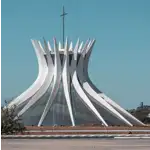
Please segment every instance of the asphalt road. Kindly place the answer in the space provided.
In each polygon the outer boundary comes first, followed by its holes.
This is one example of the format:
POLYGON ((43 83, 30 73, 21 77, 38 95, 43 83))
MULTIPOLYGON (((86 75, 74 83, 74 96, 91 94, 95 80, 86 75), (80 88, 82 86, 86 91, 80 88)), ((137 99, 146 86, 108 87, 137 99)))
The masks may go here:
POLYGON ((2 139, 1 142, 2 142, 1 145, 2 150, 150 150, 150 139, 125 139, 127 140, 120 139, 122 140, 116 139, 110 139, 112 140, 104 139, 2 139))

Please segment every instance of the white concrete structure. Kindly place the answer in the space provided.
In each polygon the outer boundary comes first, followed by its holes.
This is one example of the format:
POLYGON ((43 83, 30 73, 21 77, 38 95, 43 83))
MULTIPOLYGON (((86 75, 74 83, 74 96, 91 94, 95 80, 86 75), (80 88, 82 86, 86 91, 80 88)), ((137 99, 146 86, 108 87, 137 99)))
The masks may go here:
POLYGON ((64 48, 62 48, 60 43, 57 45, 56 39, 54 39, 54 48, 51 47, 50 42, 46 42, 44 39, 44 47, 39 41, 31 40, 36 53, 38 59, 39 69, 39 73, 37 78, 31 87, 30 87, 23 93, 15 99, 9 103, 8 107, 17 106, 17 115, 22 116, 25 121, 25 124, 30 125, 50 125, 54 124, 63 125, 70 125, 74 126, 78 124, 94 123, 101 124, 105 126, 112 125, 126 125, 130 126, 137 125, 145 125, 138 120, 125 110, 109 98, 103 93, 98 90, 92 83, 88 75, 88 63, 91 52, 95 42, 95 40, 89 40, 84 44, 78 40, 73 49, 72 41, 69 45, 67 39, 64 48))

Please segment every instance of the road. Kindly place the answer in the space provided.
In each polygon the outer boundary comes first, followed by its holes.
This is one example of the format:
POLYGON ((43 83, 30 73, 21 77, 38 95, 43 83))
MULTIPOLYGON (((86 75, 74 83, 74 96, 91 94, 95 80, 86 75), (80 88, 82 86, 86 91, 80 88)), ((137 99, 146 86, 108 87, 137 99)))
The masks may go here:
POLYGON ((126 139, 127 140, 121 139, 110 139, 112 140, 106 139, 2 139, 1 142, 2 142, 1 146, 2 150, 150 150, 150 139, 126 139))

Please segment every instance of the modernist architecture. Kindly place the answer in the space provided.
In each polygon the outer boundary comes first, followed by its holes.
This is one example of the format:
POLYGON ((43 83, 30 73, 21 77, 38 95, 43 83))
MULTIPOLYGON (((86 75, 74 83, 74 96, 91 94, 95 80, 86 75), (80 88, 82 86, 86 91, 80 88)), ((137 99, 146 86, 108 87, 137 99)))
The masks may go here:
POLYGON ((43 46, 39 41, 33 40, 32 41, 33 46, 35 50, 37 56, 39 67, 39 72, 37 78, 33 84, 23 93, 15 99, 9 103, 9 107, 16 105, 17 107, 17 115, 22 116, 26 125, 39 125, 37 126, 46 125, 71 125, 73 126, 83 124, 98 124, 106 126, 113 125, 126 125, 130 126, 137 125, 145 125, 129 113, 100 91, 94 86, 89 78, 88 73, 88 64, 91 52, 94 46, 95 40, 89 40, 84 44, 78 40, 74 47, 72 42, 70 42, 66 39, 64 46, 63 46, 54 39, 52 47, 49 42, 44 41, 43 46))

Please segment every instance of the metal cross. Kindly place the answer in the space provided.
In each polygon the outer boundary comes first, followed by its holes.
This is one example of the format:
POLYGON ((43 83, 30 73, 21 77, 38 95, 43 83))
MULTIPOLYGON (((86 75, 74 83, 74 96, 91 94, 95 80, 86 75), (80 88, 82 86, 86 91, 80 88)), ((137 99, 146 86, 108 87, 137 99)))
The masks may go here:
POLYGON ((65 26, 64 19, 65 15, 69 14, 65 12, 64 5, 63 7, 63 12, 60 16, 62 17, 63 27, 63 49, 64 47, 64 40, 65 36, 64 38, 65 34, 64 36, 65 32, 64 34, 65 30, 65 26))

